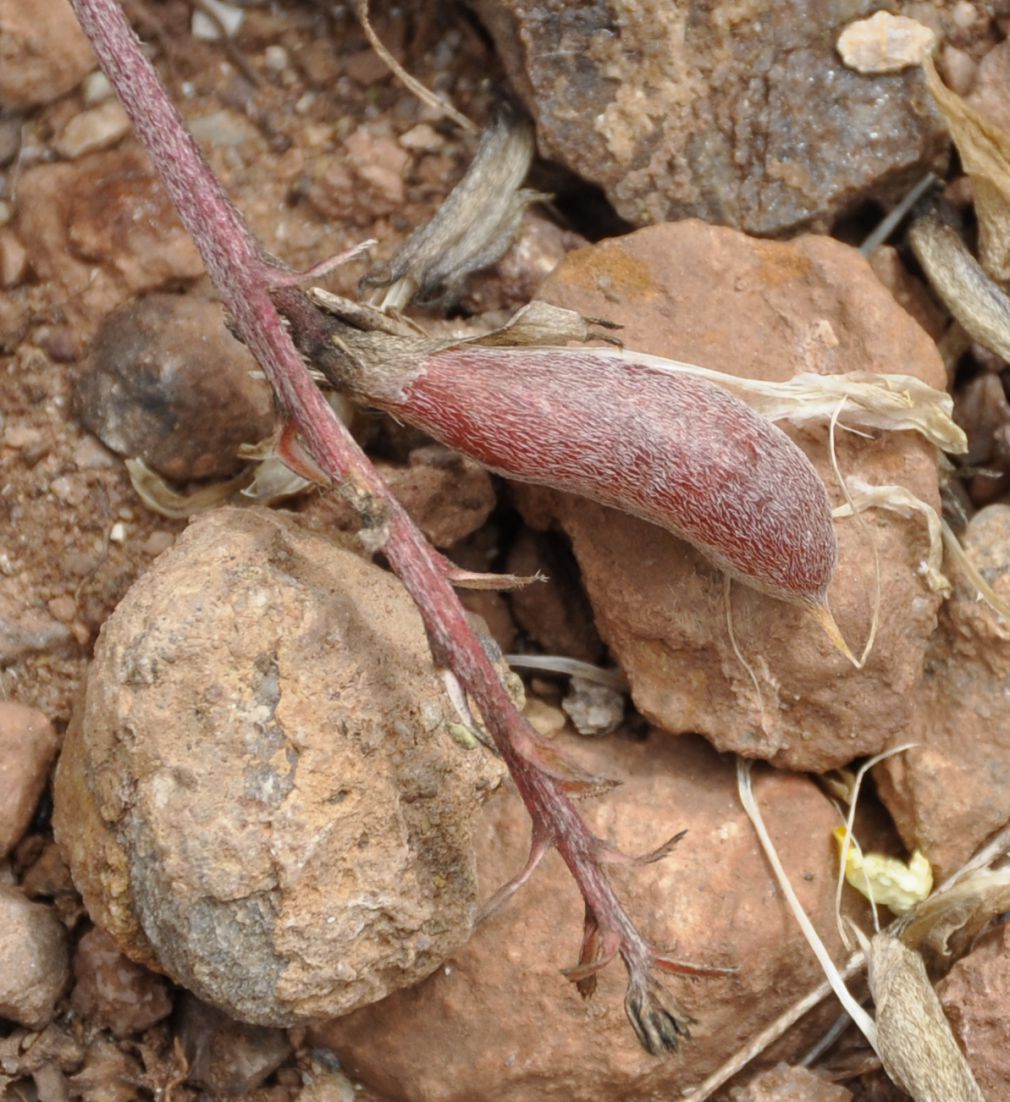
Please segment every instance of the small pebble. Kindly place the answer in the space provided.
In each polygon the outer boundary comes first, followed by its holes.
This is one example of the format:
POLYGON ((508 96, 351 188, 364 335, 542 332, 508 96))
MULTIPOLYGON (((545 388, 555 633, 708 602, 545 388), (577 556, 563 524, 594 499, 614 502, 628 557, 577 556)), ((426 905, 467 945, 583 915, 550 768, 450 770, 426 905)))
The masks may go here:
POLYGON ((188 1062, 188 1082, 215 1092, 234 1095, 244 1095, 254 1090, 289 1057, 291 1046, 286 1034, 282 1029, 245 1024, 202 1002, 194 996, 187 994, 183 997, 178 1024, 178 1035, 188 1062))
POLYGON ((199 9, 194 10, 191 25, 192 33, 195 38, 205 41, 216 41, 220 39, 222 27, 227 38, 233 38, 240 28, 246 15, 242 9, 216 0, 201 0, 202 4, 217 17, 217 22, 199 9))
POLYGON ((419 123, 399 137, 398 142, 403 148, 414 151, 433 151, 439 149, 443 144, 443 140, 431 125, 424 123, 419 123))
POLYGON ((855 71, 866 74, 892 73, 920 63, 933 44, 935 36, 932 30, 915 20, 902 16, 896 16, 884 11, 879 11, 870 18, 855 21, 844 28, 837 41, 837 49, 844 63, 855 71))
POLYGON ((175 538, 173 533, 161 530, 155 530, 148 535, 141 545, 141 551, 145 554, 152 556, 159 555, 173 545, 175 538))
POLYGON ((173 1010, 169 984, 164 978, 135 963, 121 953, 108 933, 96 926, 80 940, 74 956, 73 969, 76 982, 72 995, 72 1006, 83 1017, 92 1018, 119 1038, 146 1030, 169 1014, 173 1010))
POLYGON ((288 51, 282 46, 274 44, 267 47, 264 53, 264 63, 267 68, 274 72, 282 72, 288 67, 289 61, 288 51))
POLYGON ((105 448, 97 438, 90 434, 85 434, 75 446, 73 453, 73 460, 79 470, 109 469, 117 466, 119 461, 112 452, 105 448))
POLYGON ((21 839, 27 828, 46 783, 50 767, 58 749, 59 739, 48 719, 39 711, 13 701, 0 701, 0 858, 5 857, 21 839))
POLYGON ((228 476, 242 465, 236 452, 242 443, 255 443, 269 435, 274 420, 270 390, 263 380, 249 377, 255 363, 248 351, 226 331, 220 305, 197 296, 152 294, 114 313, 103 324, 75 381, 81 420, 107 447, 122 455, 137 457, 164 477, 181 481, 228 476))
POLYGON ((588 736, 600 736, 612 733, 623 721, 626 702, 625 695, 607 686, 578 677, 571 677, 569 691, 562 703, 562 708, 580 734, 588 736))
POLYGON ((50 907, 30 902, 19 891, 9 888, 0 888, 0 969, 0 1018, 10 1019, 33 1030, 40 1030, 52 1020, 55 1005, 69 979, 69 964, 65 930, 50 907))
POLYGON ((92 107, 112 97, 114 93, 112 85, 105 73, 99 69, 94 71, 85 77, 81 85, 81 90, 84 103, 87 107, 92 107))
POLYGON ((68 595, 64 595, 52 599, 47 602, 47 606, 51 614, 59 623, 70 623, 75 619, 77 611, 76 601, 68 595))
POLYGON ((11 230, 4 229, 0 231, 0 287, 7 289, 12 288, 23 282, 28 270, 28 253, 24 246, 16 235, 11 230))
POLYGON ((125 110, 116 99, 107 99, 99 105, 84 111, 71 118, 54 144, 56 151, 65 158, 73 160, 88 153, 110 148, 115 145, 130 131, 131 125, 125 110))

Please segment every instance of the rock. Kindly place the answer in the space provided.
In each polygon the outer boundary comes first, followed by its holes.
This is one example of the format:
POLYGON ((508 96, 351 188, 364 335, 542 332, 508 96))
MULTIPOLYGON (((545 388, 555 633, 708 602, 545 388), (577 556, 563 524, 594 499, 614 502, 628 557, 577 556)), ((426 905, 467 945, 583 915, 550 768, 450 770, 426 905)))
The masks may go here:
POLYGON ((826 1081, 804 1067, 791 1067, 785 1064, 780 1064, 754 1077, 744 1088, 735 1088, 730 1091, 731 1102, 847 1102, 854 1097, 846 1087, 826 1081))
POLYGON ((935 44, 935 33, 917 20, 879 10, 869 18, 854 21, 843 29, 835 45, 845 64, 860 73, 875 74, 899 72, 911 66, 919 65, 935 44))
POLYGON ((80 27, 67 0, 0 0, 0 108, 24 109, 48 103, 73 89, 97 63, 88 41, 80 27))
POLYGON ((392 135, 366 124, 358 128, 346 138, 342 149, 310 188, 308 198, 320 213, 331 219, 353 219, 359 224, 392 214, 403 207, 406 195, 404 173, 410 157, 392 135))
MULTIPOLYGON (((529 487, 515 488, 527 522, 536 527, 560 526, 571 540, 594 611, 597 628, 630 681, 634 703, 650 721, 674 733, 700 731, 720 749, 769 759, 788 768, 821 771, 873 753, 908 735, 928 637, 934 628, 940 597, 928 589, 918 570, 929 546, 925 523, 879 510, 868 515, 882 570, 878 638, 866 668, 855 671, 804 612, 737 583, 731 589, 735 639, 761 684, 761 702, 728 637, 722 576, 701 554, 657 527, 576 497, 529 487)), ((788 244, 753 240, 731 230, 688 222, 651 228, 571 254, 544 287, 543 298, 591 316, 619 320, 626 347, 738 375, 783 381, 804 370, 822 373, 902 371, 943 388, 945 372, 933 343, 894 300, 855 250, 829 238, 807 237, 788 244)), ((871 484, 900 484, 935 508, 939 508, 935 450, 911 432, 837 436, 840 470, 871 484)), ((840 563, 828 597, 843 634, 857 653, 871 628, 876 579, 866 528, 850 519, 836 523, 840 563)), ((813 460, 835 505, 843 501, 828 460, 826 427, 790 433, 813 460)))
POLYGON ((107 318, 93 341, 87 357, 75 379, 78 408, 83 422, 110 449, 127 456, 137 457, 168 478, 187 480, 226 476, 235 472, 243 463, 236 453, 243 443, 255 444, 270 434, 274 420, 270 389, 263 379, 250 376, 257 366, 249 351, 226 330, 221 304, 191 295, 154 294, 127 305, 107 318))
POLYGON ((484 524, 497 502, 489 475, 477 463, 438 445, 411 450, 406 468, 382 467, 382 472, 394 493, 430 542, 439 548, 448 548, 469 536, 484 524))
POLYGON ((578 580, 578 567, 568 546, 555 535, 523 529, 510 547, 506 561, 506 572, 520 576, 534 576, 539 570, 545 577, 544 581, 533 583, 508 595, 509 603, 517 623, 545 653, 572 657, 591 662, 597 661, 604 650, 594 623, 592 609, 578 580))
POLYGON ((536 0, 470 0, 495 41, 513 86, 536 121, 540 153, 601 186, 621 217, 637 225, 697 217, 764 235, 782 234, 807 226, 824 227, 834 216, 869 196, 890 197, 909 187, 947 142, 919 72, 868 78, 847 69, 833 48, 839 31, 853 19, 875 11, 873 0, 835 0, 818 6, 815 18, 805 0, 752 0, 726 8, 615 1, 588 5, 544 5, 536 0))
POLYGON ((65 931, 49 907, 29 902, 18 890, 0 886, 0 960, 4 961, 0 974, 0 1019, 9 1019, 34 1030, 42 1029, 52 1018, 55 1005, 67 983, 69 970, 65 931))
MULTIPOLYGON (((676 1057, 660 1061, 641 1050, 623 1012, 625 973, 616 961, 601 972, 595 997, 585 1003, 558 970, 575 962, 584 912, 572 879, 556 854, 550 855, 520 892, 425 982, 311 1031, 310 1039, 335 1051, 348 1073, 379 1094, 405 1102, 538 1102, 546 1098, 585 1102, 614 1098, 627 1102, 678 1098, 823 977, 773 881, 736 794, 734 767, 697 738, 670 740, 654 733, 644 742, 615 738, 591 743, 560 735, 551 743, 592 771, 621 779, 621 785, 599 800, 580 803, 580 810, 603 839, 629 853, 645 852, 685 826, 690 831, 663 863, 623 871, 608 865, 622 899, 647 936, 685 960, 740 968, 733 976, 668 979, 672 991, 696 1021, 676 1057)), ((838 960, 842 952, 834 927, 831 838, 837 814, 812 782, 801 776, 761 771, 755 787, 771 833, 803 905, 838 960)), ((523 865, 530 832, 527 816, 516 793, 503 788, 487 806, 477 840, 481 894, 486 898, 523 865)), ((801 1053, 823 1027, 814 1021, 790 1036, 781 1059, 801 1053)), ((823 1022, 837 1013, 825 1007, 823 1022)))
POLYGON ((1004 924, 984 935, 972 952, 958 962, 937 986, 937 991, 948 1019, 985 1097, 993 1102, 1005 1099, 1010 1081, 1010 927, 1004 924))
POLYGON ((290 1042, 283 1030, 245 1024, 233 1020, 220 1011, 187 994, 182 999, 177 1032, 189 1067, 187 1081, 215 1093, 244 1096, 253 1091, 288 1058, 292 1051, 290 1042))
POLYGON ((52 618, 49 614, 31 605, 17 593, 5 592, 4 579, 0 578, 0 666, 7 666, 29 654, 57 650, 69 643, 72 638, 70 629, 52 618))
POLYGON ((0 859, 6 857, 20 840, 27 828, 47 782, 50 768, 59 747, 59 739, 52 725, 46 717, 35 709, 7 700, 0 700, 0 859))
POLYGON ((36 165, 20 176, 14 229, 29 249, 31 267, 39 280, 52 283, 83 347, 105 314, 132 297, 195 279, 204 272, 200 256, 145 155, 133 147, 88 154, 72 162, 36 165))
POLYGON ((968 451, 964 458, 967 465, 976 466, 985 463, 993 457, 996 434, 1010 424, 1010 404, 1007 400, 1000 375, 988 372, 976 376, 957 388, 955 399, 955 420, 965 431, 968 438, 968 451))
POLYGON ((567 694, 562 703, 563 710, 581 735, 596 736, 609 734, 618 728, 623 720, 625 711, 625 695, 611 688, 579 677, 573 677, 567 694))
POLYGON ((285 1025, 339 1014, 424 977, 469 936, 476 908, 476 881, 471 839, 479 804, 502 775, 502 765, 481 751, 465 751, 445 727, 454 717, 435 674, 419 616, 395 578, 281 514, 222 508, 195 521, 137 582, 104 626, 87 679, 86 700, 72 722, 55 783, 54 828, 90 914, 134 961, 163 970, 203 999, 255 1025, 285 1025))
MULTIPOLYGON (((916 719, 903 741, 916 742, 916 747, 883 763, 875 769, 878 791, 909 849, 921 848, 942 879, 962 864, 984 840, 1010 820, 1010 625, 979 600, 973 584, 955 567, 950 573, 956 592, 944 607, 927 656, 924 676, 916 694, 916 719)), ((962 539, 968 556, 1004 601, 1010 600, 1010 505, 991 505, 975 515, 962 539)))
POLYGON ((987 53, 978 66, 974 88, 968 98, 968 103, 991 123, 1003 131, 1010 131, 1010 41, 1004 40, 987 53))
POLYGON ((109 148, 117 143, 130 132, 131 125, 125 110, 117 100, 110 99, 71 118, 55 143, 55 148, 60 155, 69 159, 75 159, 85 154, 109 148))
MULTIPOLYGON (((406 466, 378 461, 376 466, 386 483, 430 542, 438 548, 449 548, 471 535, 484 524, 496 504, 494 488, 487 472, 474 461, 439 445, 427 445, 411 450, 406 466)), ((357 531, 361 519, 351 504, 337 493, 307 498, 300 513, 306 524, 319 531, 357 531)))
POLYGON ((120 1038, 146 1030, 169 1014, 173 1008, 167 981, 125 957, 108 934, 97 926, 81 937, 74 954, 73 969, 76 982, 71 997, 73 1009, 84 1018, 91 1019, 120 1038))

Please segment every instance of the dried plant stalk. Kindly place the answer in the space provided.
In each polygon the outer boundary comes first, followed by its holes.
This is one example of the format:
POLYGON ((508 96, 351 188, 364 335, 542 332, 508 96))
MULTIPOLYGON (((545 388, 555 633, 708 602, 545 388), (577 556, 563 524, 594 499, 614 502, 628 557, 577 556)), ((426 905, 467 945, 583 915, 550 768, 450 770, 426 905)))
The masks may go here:
POLYGON ((256 358, 272 386, 284 428, 281 442, 295 465, 303 443, 315 474, 326 475, 360 511, 373 549, 381 549, 415 601, 423 619, 436 665, 452 672, 474 702, 509 769, 533 821, 534 855, 555 846, 579 886, 587 911, 580 967, 572 977, 585 994, 591 993, 596 970, 618 955, 629 973, 625 1009, 640 1041, 652 1053, 672 1051, 687 1032, 688 1018, 653 974, 654 965, 672 971, 685 970, 650 947, 626 912, 602 869, 602 843, 590 832, 566 794, 568 783, 542 766, 535 733, 520 716, 452 590, 444 560, 433 551, 327 404, 293 345, 274 302, 302 296, 291 288, 301 279, 262 253, 186 129, 115 0, 70 0, 80 22, 200 252, 237 331, 256 358))

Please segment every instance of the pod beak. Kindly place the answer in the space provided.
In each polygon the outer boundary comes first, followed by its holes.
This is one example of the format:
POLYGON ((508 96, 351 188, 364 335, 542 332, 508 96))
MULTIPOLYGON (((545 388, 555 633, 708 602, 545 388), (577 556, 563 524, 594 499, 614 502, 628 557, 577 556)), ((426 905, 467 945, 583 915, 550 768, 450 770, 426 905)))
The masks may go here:
POLYGON ((862 664, 853 654, 845 641, 835 620, 827 604, 815 604, 811 603, 808 607, 811 614, 824 631, 836 649, 848 659, 856 669, 862 668, 862 664))

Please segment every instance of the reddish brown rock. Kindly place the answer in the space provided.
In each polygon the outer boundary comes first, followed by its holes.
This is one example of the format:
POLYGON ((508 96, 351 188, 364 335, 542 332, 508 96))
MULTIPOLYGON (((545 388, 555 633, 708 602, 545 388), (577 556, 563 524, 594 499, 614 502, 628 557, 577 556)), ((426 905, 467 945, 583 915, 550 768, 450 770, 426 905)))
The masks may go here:
MULTIPOLYGON (((822 976, 773 880, 737 798, 733 765, 697 738, 670 740, 655 732, 644 742, 613 738, 590 744, 563 737, 563 751, 591 769, 623 781, 603 799, 580 804, 580 810, 603 839, 629 853, 644 852, 685 826, 689 831, 668 859, 656 865, 625 870, 609 867, 622 898, 646 935, 684 959, 740 969, 733 976, 668 982, 696 1022, 677 1056, 660 1061, 640 1049, 623 1011, 624 971, 616 961, 601 972, 596 996, 586 1003, 558 971, 576 958, 584 914, 578 892, 560 859, 551 854, 526 886, 427 981, 313 1031, 313 1039, 332 1048, 350 1074, 381 1094, 405 1102, 537 1102, 547 1097, 582 1102, 613 1098, 631 1102, 680 1097, 822 976)), ((759 771, 755 787, 771 833, 803 905, 838 960, 842 951, 834 931, 832 831, 838 816, 814 783, 801 776, 759 771)), ((477 840, 481 893, 486 898, 522 865, 530 827, 518 795, 503 788, 488 805, 477 840)), ((791 1036, 787 1059, 812 1041, 802 1030, 791 1036)))
POLYGON ((59 746, 59 738, 47 718, 35 709, 7 700, 0 700, 0 858, 6 857, 20 840, 28 826, 48 778, 49 770, 59 746))
POLYGON ((854 1096, 848 1089, 839 1084, 830 1083, 803 1067, 792 1067, 785 1064, 780 1064, 754 1077, 745 1087, 732 1089, 730 1093, 731 1102, 847 1102, 854 1096))
POLYGON ((0 1019, 9 1019, 35 1030, 42 1029, 52 1018, 56 1002, 66 986, 69 974, 68 955, 64 928, 49 907, 29 902, 18 890, 0 886, 0 962, 0 1019))
POLYGON ((33 107, 55 100, 75 87, 97 64, 89 43, 79 25, 67 0, 0 0, 0 107, 20 109, 33 107))
POLYGON ((73 961, 75 984, 71 998, 72 1006, 77 1013, 120 1037, 144 1031, 168 1015, 172 1009, 169 985, 164 978, 135 963, 122 954, 110 936, 98 926, 83 935, 77 946, 73 961))
POLYGON ((1010 928, 1005 924, 985 935, 970 954, 958 962, 937 988, 943 1007, 980 1087, 989 1102, 1001 1102, 1010 1096, 1010 928))
MULTIPOLYGON (((427 445, 410 450, 407 465, 378 462, 376 466, 386 483, 430 542, 439 548, 448 548, 471 535, 484 524, 497 502, 489 474, 474 461, 439 445, 427 445)), ((360 525, 360 518, 349 502, 337 493, 308 498, 300 514, 310 527, 324 532, 333 530, 356 531, 360 525)))
POLYGON ((166 477, 182 481, 227 476, 243 464, 237 453, 241 444, 255 444, 271 434, 274 408, 266 381, 251 376, 257 365, 248 350, 227 331, 221 304, 193 295, 152 294, 128 305, 107 318, 90 346, 88 356, 74 379, 81 420, 106 446, 123 455, 139 458, 166 477))
MULTIPOLYGON (((875 771, 879 793, 891 813, 907 847, 922 849, 942 878, 961 865, 986 838, 1010 820, 1010 700, 1006 694, 1010 670, 1010 625, 979 600, 973 585, 955 568, 950 569, 956 592, 942 611, 938 630, 930 645, 923 679, 917 691, 915 721, 906 736, 916 747, 881 764, 875 771)), ((993 504, 974 516, 962 540, 968 555, 1004 601, 1010 601, 1010 506, 993 504)))
MULTIPOLYGON (((882 593, 876 644, 866 668, 857 672, 803 611, 735 582, 730 593, 735 637, 761 687, 761 701, 728 636, 722 574, 698 552, 662 529, 580 498, 538 489, 516 489, 529 524, 561 527, 571 539, 600 633, 630 681, 634 703, 649 720, 674 733, 699 731, 721 749, 767 758, 790 768, 823 770, 880 750, 909 731, 928 637, 934 629, 940 597, 929 590, 919 570, 929 548, 925 523, 877 510, 867 522, 879 553, 882 593)), ((803 371, 823 373, 901 371, 942 388, 945 371, 932 342, 886 291, 858 252, 829 238, 807 237, 788 244, 762 241, 695 221, 646 229, 572 254, 544 287, 544 298, 586 314, 622 322, 625 346, 737 375, 783 381, 803 371)), ((900 484, 935 508, 939 506, 935 450, 914 434, 878 432, 871 438, 839 433, 836 450, 842 472, 871 484, 900 484)), ((835 523, 840 562, 828 598, 843 634, 858 653, 874 615, 875 570, 866 528, 849 518, 835 523)), ((829 463, 826 426, 789 432, 812 459, 835 506, 843 501, 829 463)))
POLYGON ((283 1025, 339 1014, 426 976, 469 936, 477 904, 472 834, 479 807, 503 773, 499 762, 454 740, 445 719, 455 720, 436 676, 419 616, 396 578, 281 514, 223 508, 194 522, 132 588, 103 628, 88 675, 86 700, 68 734, 55 785, 54 829, 91 915, 133 960, 161 969, 206 1000, 254 1024, 283 1025))
POLYGON ((601 657, 603 646, 593 620, 593 614, 577 576, 577 566, 569 549, 558 537, 523 529, 510 547, 506 562, 507 571, 518 576, 532 576, 542 571, 544 579, 509 594, 509 603, 517 622, 545 653, 561 655, 594 662, 601 657))
POLYGON ((32 167, 20 176, 14 229, 29 249, 31 266, 38 279, 52 284, 73 324, 79 350, 83 348, 104 315, 131 297, 197 278, 204 270, 198 251, 179 220, 168 197, 144 154, 133 148, 86 155, 71 163, 45 164, 32 167))
POLYGON ((283 1030, 249 1025, 236 1021, 214 1008, 187 994, 183 997, 178 1024, 178 1034, 188 1066, 187 1081, 217 1094, 246 1096, 253 1091, 289 1057, 292 1046, 283 1030))
POLYGON ((968 103, 990 122, 1005 132, 1010 132, 1010 41, 1004 40, 987 53, 978 66, 974 88, 968 98, 968 103))
POLYGON ((918 71, 870 78, 847 69, 834 49, 838 32, 853 19, 877 9, 872 0, 829 0, 813 10, 802 0, 747 0, 731 5, 641 4, 623 0, 574 5, 544 4, 539 0, 470 0, 492 35, 514 88, 536 121, 540 151, 602 187, 621 217, 639 225, 694 216, 769 236, 827 220, 869 195, 890 195, 919 176, 947 139, 918 71))

